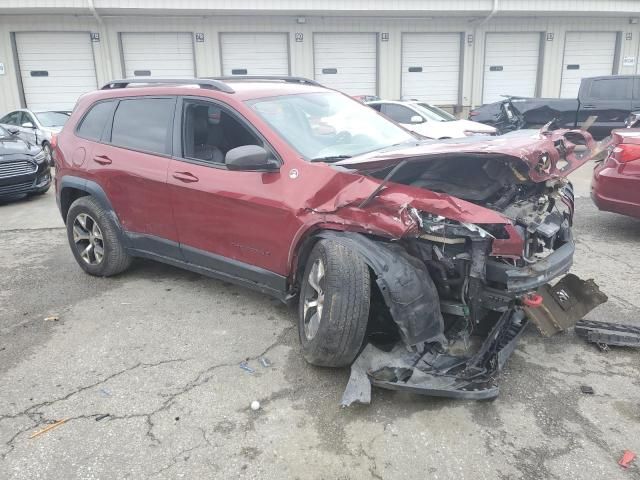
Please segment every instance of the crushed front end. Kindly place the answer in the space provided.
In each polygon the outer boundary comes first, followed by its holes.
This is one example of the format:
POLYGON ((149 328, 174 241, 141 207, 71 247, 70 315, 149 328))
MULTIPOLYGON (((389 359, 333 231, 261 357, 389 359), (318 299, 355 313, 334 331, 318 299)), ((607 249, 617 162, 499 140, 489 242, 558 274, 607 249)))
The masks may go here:
MULTIPOLYGON (((388 249, 401 247, 414 261, 413 266, 422 265, 437 294, 439 311, 429 319, 430 326, 439 325, 441 337, 431 329, 429 338, 403 335, 402 341, 391 345, 369 343, 352 366, 351 377, 342 401, 343 405, 370 402, 370 385, 428 395, 478 400, 495 398, 498 394, 497 376, 511 354, 530 319, 544 332, 550 324, 554 332, 570 326, 587 312, 607 299, 592 282, 583 282, 574 276, 555 290, 550 284, 566 274, 572 265, 574 246, 571 229, 574 211, 574 197, 571 184, 561 175, 544 176, 539 170, 536 181, 500 156, 475 161, 470 182, 459 182, 464 175, 442 176, 461 156, 448 158, 452 165, 432 163, 403 177, 403 183, 442 192, 455 192, 457 196, 500 214, 506 220, 500 223, 474 223, 441 215, 412 206, 408 207, 408 215, 415 220, 416 228, 412 234, 386 244, 388 249)), ((554 152, 535 153, 538 160, 534 167, 566 159, 565 143, 556 142, 554 152), (543 155, 553 155, 553 162, 543 155)), ((405 330, 410 323, 393 314, 394 321, 405 330)), ((393 312, 393 299, 385 298, 387 304, 393 312)), ((378 284, 383 292, 385 288, 378 273, 378 284)), ((405 283, 410 286, 414 281, 407 276, 405 283)))

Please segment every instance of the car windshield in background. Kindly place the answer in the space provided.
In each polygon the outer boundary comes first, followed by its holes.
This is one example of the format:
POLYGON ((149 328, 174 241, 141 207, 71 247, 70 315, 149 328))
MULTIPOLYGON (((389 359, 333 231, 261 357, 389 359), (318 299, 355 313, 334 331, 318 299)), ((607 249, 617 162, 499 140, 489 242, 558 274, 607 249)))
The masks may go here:
POLYGON ((43 127, 62 127, 70 117, 70 112, 50 111, 45 112, 39 112, 35 113, 38 120, 43 127))
POLYGON ((255 100, 248 102, 257 113, 294 148, 305 158, 312 161, 333 161, 377 150, 394 145, 417 140, 410 133, 383 117, 367 106, 336 92, 321 92, 315 93, 281 96, 255 100))
POLYGON ((453 121, 457 120, 456 117, 445 111, 437 107, 424 103, 419 103, 415 105, 418 110, 425 116, 430 120, 444 122, 449 121, 453 121))

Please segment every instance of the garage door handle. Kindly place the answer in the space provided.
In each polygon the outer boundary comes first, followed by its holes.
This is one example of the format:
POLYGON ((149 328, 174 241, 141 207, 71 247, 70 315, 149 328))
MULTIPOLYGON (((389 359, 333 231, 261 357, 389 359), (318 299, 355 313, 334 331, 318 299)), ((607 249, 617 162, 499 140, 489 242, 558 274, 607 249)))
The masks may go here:
POLYGON ((112 163, 112 161, 108 156, 104 155, 98 155, 93 158, 94 161, 102 165, 108 165, 112 163))
POLYGON ((172 176, 176 179, 186 183, 198 182, 200 180, 196 176, 188 172, 174 172, 172 176))

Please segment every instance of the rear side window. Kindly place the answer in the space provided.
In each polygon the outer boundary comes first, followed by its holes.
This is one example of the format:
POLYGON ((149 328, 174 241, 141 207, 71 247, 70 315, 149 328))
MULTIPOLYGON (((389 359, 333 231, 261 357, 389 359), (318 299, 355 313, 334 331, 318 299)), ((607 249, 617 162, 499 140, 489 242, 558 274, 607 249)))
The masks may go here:
POLYGON ((160 154, 170 154, 171 125, 173 121, 175 98, 138 98, 140 99, 121 100, 116 109, 114 116, 111 138, 111 143, 116 146, 160 154))
POLYGON ((110 119, 114 101, 106 101, 94 104, 85 116, 78 127, 77 134, 81 137, 89 140, 98 141, 101 139, 105 126, 110 119))
POLYGON ((393 120, 397 122, 406 124, 411 123, 411 117, 417 114, 410 109, 401 105, 393 104, 382 104, 382 113, 393 120))
POLYGON ((589 93, 589 98, 593 99, 612 100, 620 100, 631 99, 631 78, 616 78, 614 79, 601 79, 593 81, 589 93))

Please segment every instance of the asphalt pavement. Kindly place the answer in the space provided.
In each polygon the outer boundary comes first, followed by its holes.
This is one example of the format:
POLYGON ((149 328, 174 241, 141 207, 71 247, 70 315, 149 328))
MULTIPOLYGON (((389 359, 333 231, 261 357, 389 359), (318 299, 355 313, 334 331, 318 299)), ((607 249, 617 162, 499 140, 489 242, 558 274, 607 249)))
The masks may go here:
MULTIPOLYGON (((148 261, 137 261, 130 271, 110 279, 85 276, 72 257, 53 193, 0 206, 0 479, 141 479, 145 478, 378 479, 640 479, 640 459, 626 471, 616 463, 626 449, 640 454, 640 349, 612 348, 607 354, 569 332, 543 339, 530 325, 502 377, 500 398, 492 402, 457 401, 375 390, 371 406, 339 407, 349 371, 311 367, 301 358, 294 311, 265 296, 225 283, 148 261), (582 384, 594 387, 593 395, 581 393, 582 384), (63 420, 57 427, 35 435, 53 422, 63 420), (249 407, 255 399, 262 404, 256 412, 249 407), (267 357, 272 366, 262 366, 259 358, 267 357), (245 360, 254 373, 238 367, 245 360)), ((575 230, 577 245, 574 274, 595 279, 610 299, 586 318, 640 325, 640 221, 597 211, 588 197, 589 166, 573 176, 577 192, 575 230)))

